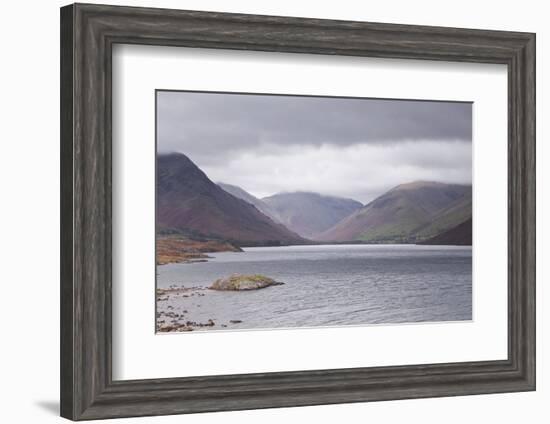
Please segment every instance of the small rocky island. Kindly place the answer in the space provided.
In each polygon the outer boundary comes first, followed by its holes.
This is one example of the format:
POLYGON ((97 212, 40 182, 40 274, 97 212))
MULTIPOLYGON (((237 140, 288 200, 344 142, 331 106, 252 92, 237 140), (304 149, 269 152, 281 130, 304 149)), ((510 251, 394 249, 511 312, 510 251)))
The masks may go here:
POLYGON ((284 284, 266 276, 260 274, 246 275, 234 274, 229 277, 216 280, 209 288, 210 290, 227 291, 243 291, 260 289, 271 286, 282 285, 284 284))

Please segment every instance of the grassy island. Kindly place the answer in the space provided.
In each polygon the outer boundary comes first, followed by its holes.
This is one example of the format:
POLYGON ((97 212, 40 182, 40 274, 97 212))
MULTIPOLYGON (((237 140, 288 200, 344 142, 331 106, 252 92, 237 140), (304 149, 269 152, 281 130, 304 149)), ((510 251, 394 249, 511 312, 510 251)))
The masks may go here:
POLYGON ((227 278, 222 278, 215 281, 209 288, 210 290, 229 291, 239 291, 254 290, 277 285, 283 285, 284 283, 276 281, 273 279, 260 274, 246 275, 235 274, 227 278))

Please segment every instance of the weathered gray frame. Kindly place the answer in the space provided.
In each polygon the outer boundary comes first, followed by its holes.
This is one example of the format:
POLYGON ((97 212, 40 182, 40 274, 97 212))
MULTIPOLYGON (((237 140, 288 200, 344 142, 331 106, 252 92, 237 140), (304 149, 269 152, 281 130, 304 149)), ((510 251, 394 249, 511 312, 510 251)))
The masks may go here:
POLYGON ((75 4, 61 8, 61 415, 74 420, 278 407, 535 390, 535 34, 509 32, 232 14, 75 4), (111 377, 111 174, 111 52, 114 43, 122 43, 305 53, 507 64, 509 79, 509 139, 508 143, 509 231, 508 285, 509 289, 509 356, 507 360, 419 365, 123 381, 113 381, 111 377))

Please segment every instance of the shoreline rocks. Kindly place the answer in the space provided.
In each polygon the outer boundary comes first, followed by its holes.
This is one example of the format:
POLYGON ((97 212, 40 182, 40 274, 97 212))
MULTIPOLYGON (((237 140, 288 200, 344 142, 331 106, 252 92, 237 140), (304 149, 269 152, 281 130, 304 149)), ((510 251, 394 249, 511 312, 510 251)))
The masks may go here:
MULTIPOLYGON (((237 317, 232 318, 211 316, 207 320, 200 311, 203 296, 207 296, 208 290, 219 291, 247 291, 260 289, 271 286, 283 285, 283 283, 261 274, 244 275, 240 274, 234 274, 228 277, 218 279, 209 287, 200 286, 186 287, 173 284, 167 287, 156 289, 157 310, 156 315, 156 333, 174 333, 210 330, 211 331, 228 329, 234 326, 238 328, 243 321, 237 317)), ((212 292, 209 296, 215 296, 212 292)))

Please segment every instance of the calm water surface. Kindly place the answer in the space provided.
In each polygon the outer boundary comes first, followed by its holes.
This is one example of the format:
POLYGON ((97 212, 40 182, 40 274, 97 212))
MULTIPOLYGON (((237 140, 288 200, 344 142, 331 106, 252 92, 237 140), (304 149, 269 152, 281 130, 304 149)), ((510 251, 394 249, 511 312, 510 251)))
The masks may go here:
POLYGON ((355 325, 366 324, 472 320, 472 247, 398 245, 325 245, 321 246, 298 246, 246 248, 244 253, 228 252, 208 254, 214 258, 205 263, 171 264, 157 267, 157 284, 160 289, 174 285, 187 287, 208 286, 217 279, 235 274, 262 274, 285 283, 285 285, 244 292, 222 292, 206 290, 202 296, 192 296, 158 303, 159 312, 171 304, 171 310, 185 312, 185 318, 198 322, 215 321, 217 325, 207 330, 355 325), (243 322, 231 324, 230 320, 243 322))

